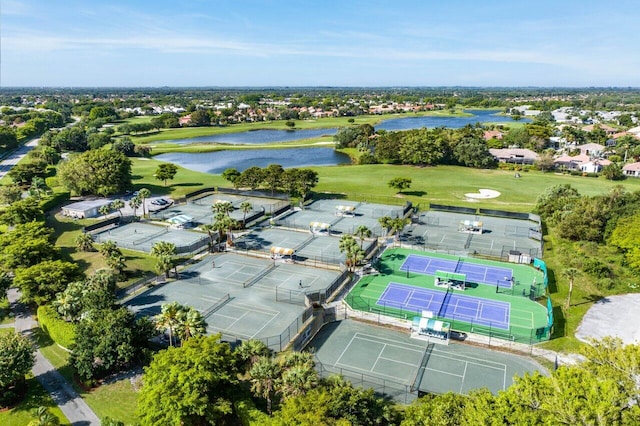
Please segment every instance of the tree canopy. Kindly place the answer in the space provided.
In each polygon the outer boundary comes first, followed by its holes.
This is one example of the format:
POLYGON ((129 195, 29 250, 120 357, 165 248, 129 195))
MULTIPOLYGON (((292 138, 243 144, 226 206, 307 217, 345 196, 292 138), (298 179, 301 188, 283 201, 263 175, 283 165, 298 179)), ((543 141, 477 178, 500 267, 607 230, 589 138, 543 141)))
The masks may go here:
POLYGON ((75 156, 63 162, 58 167, 58 176, 61 183, 74 194, 91 194, 105 196, 123 192, 131 186, 131 162, 122 152, 103 150, 91 150, 75 156))

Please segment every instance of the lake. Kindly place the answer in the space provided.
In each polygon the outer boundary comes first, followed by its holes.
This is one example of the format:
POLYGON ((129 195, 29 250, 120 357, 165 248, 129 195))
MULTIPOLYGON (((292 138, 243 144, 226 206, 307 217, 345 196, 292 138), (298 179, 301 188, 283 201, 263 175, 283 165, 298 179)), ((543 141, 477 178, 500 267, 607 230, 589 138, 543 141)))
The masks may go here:
POLYGON ((332 148, 291 148, 288 149, 228 150, 204 153, 169 153, 157 155, 154 159, 179 165, 187 169, 214 174, 219 174, 229 168, 235 168, 241 172, 252 166, 265 167, 271 164, 278 164, 285 168, 317 166, 325 166, 352 163, 348 155, 337 152, 332 148))
MULTIPOLYGON (((323 129, 286 130, 257 130, 199 137, 158 141, 157 143, 191 144, 200 143, 249 144, 264 144, 293 141, 332 135, 336 134, 337 128, 325 128, 323 129)), ((385 120, 375 126, 376 130, 383 129, 388 131, 399 130, 406 130, 426 127, 427 128, 443 127, 450 128, 460 128, 470 124, 490 122, 507 123, 514 122, 509 116, 497 115, 498 110, 468 110, 464 111, 475 115, 466 117, 410 116, 385 120)), ((530 119, 523 119, 527 123, 530 119)))

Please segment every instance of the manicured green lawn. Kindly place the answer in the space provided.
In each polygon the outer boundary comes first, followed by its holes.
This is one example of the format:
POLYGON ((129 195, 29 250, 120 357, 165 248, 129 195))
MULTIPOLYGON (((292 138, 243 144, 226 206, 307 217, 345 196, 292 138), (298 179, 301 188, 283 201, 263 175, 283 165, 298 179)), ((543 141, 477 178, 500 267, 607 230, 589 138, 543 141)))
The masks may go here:
POLYGON ((109 417, 130 424, 136 421, 135 414, 137 397, 137 393, 133 388, 129 380, 125 379, 107 385, 103 385, 89 391, 84 391, 75 383, 73 375, 73 369, 68 365, 69 356, 69 352, 63 349, 56 344, 39 328, 35 335, 40 346, 42 353, 78 392, 99 418, 109 417))
MULTIPOLYGON (((365 165, 361 166, 339 166, 315 168, 319 175, 319 183, 315 189, 317 193, 343 194, 349 199, 365 200, 375 202, 385 202, 409 200, 428 209, 428 203, 450 204, 461 206, 503 209, 513 211, 531 211, 538 197, 548 187, 559 184, 571 184, 583 195, 593 195, 606 192, 618 183, 601 178, 592 178, 536 172, 521 173, 521 179, 514 179, 514 172, 498 170, 483 170, 454 166, 421 167, 386 165, 365 165), (500 197, 480 202, 471 202, 466 200, 465 193, 475 193, 480 188, 492 189, 501 192, 500 197), (395 177, 407 177, 412 179, 412 186, 402 194, 396 194, 394 189, 388 187, 388 182, 395 177)), ((640 179, 627 179, 621 183, 630 190, 640 190, 640 179)))

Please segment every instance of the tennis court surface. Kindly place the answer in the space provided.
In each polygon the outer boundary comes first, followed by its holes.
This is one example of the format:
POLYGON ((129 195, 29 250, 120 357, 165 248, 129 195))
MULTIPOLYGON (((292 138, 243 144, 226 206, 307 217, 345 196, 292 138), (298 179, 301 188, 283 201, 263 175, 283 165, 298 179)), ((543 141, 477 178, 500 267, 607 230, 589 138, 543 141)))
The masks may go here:
POLYGON ((308 345, 314 350, 319 363, 318 368, 323 377, 333 374, 341 374, 357 386, 373 387, 375 391, 403 402, 409 402, 417 397, 418 391, 436 393, 454 392, 467 395, 473 389, 487 388, 494 393, 505 389, 512 384, 514 376, 538 370, 545 373, 544 368, 524 357, 456 343, 446 346, 430 344, 426 341, 411 339, 409 334, 351 320, 344 320, 325 325, 308 345))
POLYGON ((425 255, 416 255, 412 254, 408 256, 399 269, 410 273, 413 272, 429 275, 435 275, 437 271, 457 273, 465 275, 468 282, 511 288, 513 275, 513 270, 509 268, 484 265, 473 263, 463 261, 461 257, 456 260, 445 259, 432 257, 425 255))
POLYGON ((454 293, 454 290, 445 291, 419 288, 391 282, 387 287, 378 300, 378 304, 409 310, 414 310, 419 317, 422 310, 426 310, 436 313, 439 318, 465 320, 472 323, 500 328, 505 330, 509 330, 510 303, 501 301, 496 301, 454 293))

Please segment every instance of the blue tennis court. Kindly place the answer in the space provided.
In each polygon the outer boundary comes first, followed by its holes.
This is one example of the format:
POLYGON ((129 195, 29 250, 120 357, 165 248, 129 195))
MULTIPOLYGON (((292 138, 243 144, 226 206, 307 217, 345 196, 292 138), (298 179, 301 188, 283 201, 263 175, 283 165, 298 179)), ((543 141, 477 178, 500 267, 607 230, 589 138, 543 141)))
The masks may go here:
POLYGON ((436 271, 459 273, 466 275, 466 281, 481 284, 497 285, 501 287, 511 288, 513 284, 513 272, 511 269, 464 262, 462 259, 457 260, 451 260, 410 254, 399 269, 403 271, 420 273, 428 275, 435 275, 436 271))
POLYGON ((427 310, 434 312, 438 317, 465 321, 475 324, 509 330, 510 303, 451 293, 453 290, 446 292, 415 287, 391 282, 377 301, 378 305, 416 311, 427 310))

